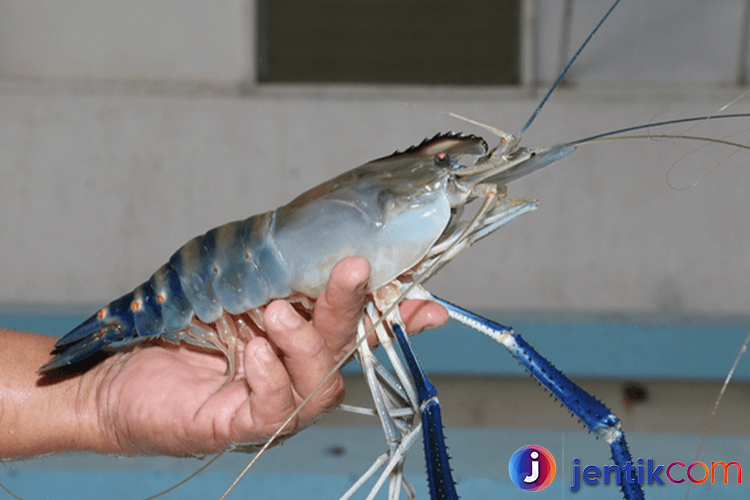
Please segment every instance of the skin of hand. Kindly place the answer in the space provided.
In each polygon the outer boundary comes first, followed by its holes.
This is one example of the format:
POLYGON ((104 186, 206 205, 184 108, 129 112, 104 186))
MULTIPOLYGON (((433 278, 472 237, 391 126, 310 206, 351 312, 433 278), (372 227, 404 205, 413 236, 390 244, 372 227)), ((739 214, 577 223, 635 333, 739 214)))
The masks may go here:
MULTIPOLYGON (((224 356, 182 344, 147 344, 109 357, 87 371, 59 380, 46 380, 28 376, 46 361, 51 345, 43 336, 0 331, 15 345, 29 340, 17 336, 33 337, 34 347, 12 371, 19 374, 0 386, 0 427, 7 430, 0 434, 0 458, 16 458, 54 452, 81 450, 124 455, 144 455, 161 454, 180 456, 212 454, 229 449, 239 444, 262 443, 274 433, 355 343, 356 326, 362 315, 370 269, 366 259, 351 257, 335 265, 325 289, 318 298, 311 319, 304 319, 287 301, 277 300, 268 305, 264 314, 265 334, 257 336, 244 345, 236 376, 228 382, 224 356), (20 406, 7 402, 22 401, 20 406)), ((343 378, 337 373, 330 377, 283 432, 290 434, 305 428, 341 402, 344 396, 343 378)), ((401 306, 401 313, 411 333, 442 325, 447 319, 447 311, 437 304, 419 301, 405 301, 401 306)), ((0 347, 0 362, 14 363, 12 353, 0 347)))

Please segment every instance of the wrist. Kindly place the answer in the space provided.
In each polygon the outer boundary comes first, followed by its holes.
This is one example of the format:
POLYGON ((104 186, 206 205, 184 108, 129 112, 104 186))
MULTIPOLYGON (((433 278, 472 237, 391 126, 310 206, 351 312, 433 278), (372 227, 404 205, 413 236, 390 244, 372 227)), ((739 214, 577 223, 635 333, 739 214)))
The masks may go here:
POLYGON ((88 372, 65 377, 48 376, 43 378, 36 374, 36 370, 49 359, 49 353, 57 339, 48 336, 0 330, 0 458, 28 458, 44 454, 77 451, 94 451, 104 453, 117 453, 115 440, 108 439, 100 420, 97 409, 97 397, 102 370, 96 367, 88 372))
POLYGON ((48 415, 55 415, 54 422, 50 422, 48 436, 51 451, 56 453, 82 451, 110 454, 118 453, 117 441, 106 431, 107 427, 103 423, 103 414, 100 410, 99 399, 105 367, 101 367, 106 361, 85 372, 60 380, 50 380, 48 398, 48 415))

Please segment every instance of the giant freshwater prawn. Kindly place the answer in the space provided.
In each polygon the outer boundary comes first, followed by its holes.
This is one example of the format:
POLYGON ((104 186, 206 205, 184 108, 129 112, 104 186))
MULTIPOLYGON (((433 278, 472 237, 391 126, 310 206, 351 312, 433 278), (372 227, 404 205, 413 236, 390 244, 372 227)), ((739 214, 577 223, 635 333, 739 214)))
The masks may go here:
MULTIPOLYGON (((639 125, 549 147, 523 147, 520 141, 579 54, 619 2, 618 0, 594 29, 517 135, 459 117, 500 137, 495 147, 477 135, 444 133, 344 173, 312 189, 278 209, 218 227, 187 242, 144 283, 96 312, 57 343, 53 358, 39 370, 43 374, 68 368, 111 346, 130 345, 156 338, 176 343, 183 342, 222 353, 227 361, 227 378, 235 376, 238 344, 244 341, 242 325, 263 330, 262 310, 272 299, 287 298, 299 308, 310 312, 334 265, 348 256, 364 256, 372 264, 371 293, 359 330, 357 346, 351 353, 362 365, 389 447, 342 498, 349 498, 371 478, 376 478, 371 497, 389 480, 389 499, 413 491, 402 475, 406 452, 421 437, 424 441, 428 467, 428 481, 432 499, 458 498, 445 447, 437 392, 422 369, 408 341, 397 306, 406 298, 433 301, 445 307, 452 318, 488 335, 505 346, 532 375, 594 433, 611 447, 613 461, 620 467, 632 461, 618 418, 603 404, 567 378, 513 330, 430 294, 422 285, 441 268, 473 244, 517 218, 538 208, 536 200, 508 196, 508 184, 572 154, 577 147, 603 141, 655 138, 703 141, 741 149, 750 149, 736 142, 688 135, 655 134, 651 131, 672 124, 749 117, 745 114, 720 114, 639 125), (374 331, 394 368, 392 372, 373 356, 365 340, 374 331), (476 211, 465 217, 463 208, 471 204, 476 211), (227 327, 228 316, 239 328, 227 327), (643 135, 622 135, 646 129, 643 135)), ((623 484, 625 499, 644 498, 639 484, 623 484)), ((276 441, 293 416, 263 445, 249 467, 276 441)))

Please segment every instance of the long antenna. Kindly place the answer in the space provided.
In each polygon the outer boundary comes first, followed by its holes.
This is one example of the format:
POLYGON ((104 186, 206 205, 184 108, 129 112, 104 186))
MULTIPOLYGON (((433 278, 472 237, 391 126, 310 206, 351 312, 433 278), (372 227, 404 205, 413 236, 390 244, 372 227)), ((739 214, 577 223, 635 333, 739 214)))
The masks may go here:
POLYGON ((517 135, 519 138, 523 135, 538 115, 540 114, 541 110, 553 92, 564 78, 575 61, 583 50, 599 29, 604 22, 610 15, 620 2, 622 0, 616 0, 576 52, 559 75, 534 112, 526 123, 517 135))
POLYGON ((746 118, 750 117, 750 113, 734 113, 736 114, 712 115, 684 118, 633 126, 603 133, 566 143, 560 146, 575 146, 588 143, 597 142, 598 140, 629 132, 651 128, 659 127, 676 124, 700 121, 734 118, 746 118))

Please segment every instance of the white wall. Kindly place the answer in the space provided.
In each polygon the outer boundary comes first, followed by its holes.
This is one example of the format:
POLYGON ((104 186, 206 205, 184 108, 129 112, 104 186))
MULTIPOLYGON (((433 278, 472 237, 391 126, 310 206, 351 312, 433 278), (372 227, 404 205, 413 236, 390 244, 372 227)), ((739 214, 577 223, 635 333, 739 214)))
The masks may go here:
MULTIPOLYGON (((520 128, 540 99, 512 89, 430 89, 255 86, 249 93, 236 91, 251 74, 251 24, 241 16, 254 11, 246 2, 139 2, 138 14, 113 10, 122 2, 46 1, 0 1, 0 302, 79 304, 108 302, 143 281, 187 239, 214 226, 278 206, 304 190, 344 170, 449 129, 482 132, 432 110, 448 110, 513 131, 520 128), (66 31, 60 40, 50 34, 71 11, 83 26, 101 25, 108 36, 85 43, 76 38, 91 31, 66 31), (129 38, 128 32, 146 33, 155 22, 151 34, 129 38)), ((511 194, 539 198, 542 208, 484 241, 442 271, 429 288, 470 307, 512 309, 750 313, 750 239, 749 152, 724 147, 703 149, 669 168, 699 145, 682 141, 636 141, 584 147, 558 165, 511 185, 511 194), (697 179, 700 185, 684 192, 669 188, 668 181, 684 186, 697 179)), ((571 140, 614 128, 677 117, 714 113, 743 91, 732 86, 738 46, 719 51, 738 35, 743 2, 724 0, 706 11, 701 2, 671 2, 649 17, 649 2, 625 3, 584 54, 573 79, 580 84, 557 92, 523 142, 536 146, 571 140), (676 18, 690 34, 683 43, 670 43, 676 18), (691 69, 686 77, 673 68, 680 60, 691 69)), ((688 132, 746 141, 750 119, 700 126, 688 132)), ((555 40, 540 37, 540 53, 556 53, 555 40)), ((556 62, 542 57, 540 75, 545 76, 556 62)), ((731 112, 749 111, 746 99, 730 107, 731 112)), ((586 15, 600 3, 582 1, 580 9, 586 15)), ((580 39, 576 20, 573 43, 580 39)))
POLYGON ((221 84, 233 83, 249 76, 252 60, 251 3, 245 0, 222 0, 216 1, 194 0, 3 0, 0 4, 0 76, 79 80, 83 79, 118 80, 133 82, 148 80, 221 84))

